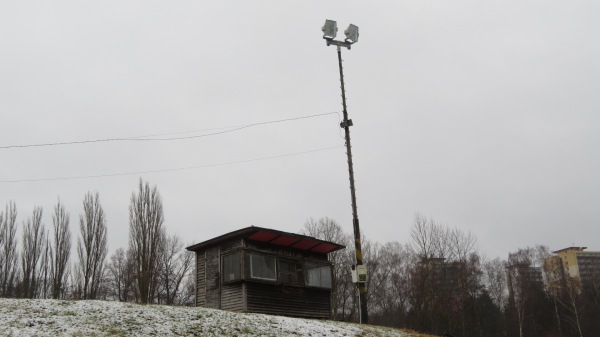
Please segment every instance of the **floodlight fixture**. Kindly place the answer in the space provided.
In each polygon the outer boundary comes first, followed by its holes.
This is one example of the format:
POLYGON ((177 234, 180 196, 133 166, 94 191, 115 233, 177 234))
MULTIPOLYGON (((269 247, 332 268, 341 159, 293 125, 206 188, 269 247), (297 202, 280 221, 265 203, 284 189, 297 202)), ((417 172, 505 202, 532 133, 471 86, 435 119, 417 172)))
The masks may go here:
POLYGON ((356 25, 350 24, 346 30, 344 32, 346 36, 346 42, 355 43, 358 41, 359 33, 358 27, 356 25))
POLYGON ((337 34, 337 25, 336 21, 330 20, 326 20, 325 24, 322 28, 323 33, 323 37, 326 41, 327 46, 334 45, 338 47, 338 48, 343 47, 351 50, 351 45, 358 41, 359 33, 358 28, 355 24, 350 24, 344 32, 347 37, 343 40, 334 40, 337 34))
POLYGON ((336 37, 337 33, 337 25, 336 21, 331 20, 327 20, 322 28, 323 34, 324 32, 323 38, 328 39, 333 39, 336 37))

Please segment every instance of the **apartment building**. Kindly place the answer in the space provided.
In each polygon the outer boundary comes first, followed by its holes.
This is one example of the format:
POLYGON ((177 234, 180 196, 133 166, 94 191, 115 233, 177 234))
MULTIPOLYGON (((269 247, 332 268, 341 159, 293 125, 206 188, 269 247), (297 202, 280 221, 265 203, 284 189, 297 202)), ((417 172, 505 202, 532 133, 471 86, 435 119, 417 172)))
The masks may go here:
POLYGON ((600 252, 596 251, 585 251, 588 247, 567 247, 553 252, 555 255, 544 260, 544 268, 547 278, 549 289, 558 289, 565 283, 568 277, 575 281, 583 287, 586 287, 600 284, 600 252))
POLYGON ((543 289, 542 267, 534 267, 527 263, 522 263, 518 264, 509 265, 506 270, 507 280, 507 284, 509 292, 509 298, 514 301, 522 294, 533 290, 534 289, 543 289))

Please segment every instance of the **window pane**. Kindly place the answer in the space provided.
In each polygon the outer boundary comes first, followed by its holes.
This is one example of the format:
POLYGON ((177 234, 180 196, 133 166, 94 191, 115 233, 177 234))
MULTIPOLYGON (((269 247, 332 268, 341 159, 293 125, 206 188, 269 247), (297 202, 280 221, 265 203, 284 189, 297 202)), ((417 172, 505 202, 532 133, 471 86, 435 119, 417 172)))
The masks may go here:
POLYGON ((235 253, 223 256, 223 281, 226 282, 236 281, 241 279, 240 270, 240 252, 235 253))
POLYGON ((330 266, 323 266, 319 268, 321 272, 321 286, 325 288, 332 288, 332 275, 331 271, 330 266))
POLYGON ((279 262, 279 282, 285 284, 303 285, 303 279, 302 264, 299 262, 294 260, 280 259, 279 262))
POLYGON ((306 273, 307 279, 306 284, 309 286, 319 287, 326 288, 332 288, 331 266, 327 265, 322 265, 314 263, 306 263, 306 273))
POLYGON ((272 256, 250 253, 252 254, 247 254, 248 258, 249 266, 248 266, 250 277, 256 279, 270 280, 274 281, 276 280, 275 263, 275 258, 272 256))
POLYGON ((307 264, 307 285, 312 286, 319 286, 320 284, 320 272, 318 268, 314 266, 310 267, 307 264))

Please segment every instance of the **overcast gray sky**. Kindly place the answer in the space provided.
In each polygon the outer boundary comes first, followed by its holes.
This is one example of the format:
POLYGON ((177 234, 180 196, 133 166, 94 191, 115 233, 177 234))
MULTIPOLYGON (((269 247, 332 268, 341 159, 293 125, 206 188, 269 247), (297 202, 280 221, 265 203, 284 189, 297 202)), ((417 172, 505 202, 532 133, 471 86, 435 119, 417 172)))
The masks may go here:
POLYGON ((477 235, 480 250, 489 257, 503 257, 520 247, 545 244, 554 250, 573 245, 599 250, 600 218, 600 64, 600 3, 596 1, 286 1, 119 1, 2 1, 0 5, 0 146, 79 141, 176 133, 162 138, 210 134, 250 124, 314 115, 322 116, 254 126, 213 136, 168 141, 122 141, 56 146, 0 149, 0 204, 15 200, 21 222, 30 216, 35 204, 44 207, 44 223, 51 228, 51 211, 59 197, 70 212, 72 233, 77 236, 83 198, 87 191, 98 191, 106 214, 110 251, 127 245, 129 199, 140 177, 157 186, 162 193, 167 230, 193 244, 252 224, 295 233, 309 217, 333 217, 350 233, 352 229, 348 173, 338 113, 341 106, 336 50, 325 45, 320 29, 326 19, 337 20, 341 33, 350 22, 360 27, 360 41, 343 54, 355 166, 359 217, 362 230, 370 240, 407 242, 415 212, 477 235), (107 175, 134 172, 130 175, 28 182, 22 180, 107 175), (158 173, 134 173, 195 166, 199 168, 158 173))

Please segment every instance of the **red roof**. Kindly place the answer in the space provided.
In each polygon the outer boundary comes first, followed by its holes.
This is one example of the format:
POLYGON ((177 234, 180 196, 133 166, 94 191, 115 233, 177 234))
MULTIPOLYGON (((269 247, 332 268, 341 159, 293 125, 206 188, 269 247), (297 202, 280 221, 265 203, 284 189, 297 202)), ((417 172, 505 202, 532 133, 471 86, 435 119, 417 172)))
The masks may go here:
POLYGON ((187 247, 186 250, 194 251, 218 245, 222 242, 240 238, 245 238, 252 241, 288 248, 325 254, 345 248, 345 246, 332 242, 317 239, 313 237, 270 229, 252 226, 228 233, 212 239, 187 247))

